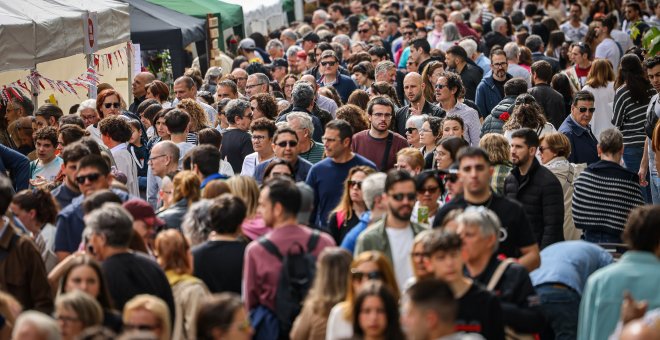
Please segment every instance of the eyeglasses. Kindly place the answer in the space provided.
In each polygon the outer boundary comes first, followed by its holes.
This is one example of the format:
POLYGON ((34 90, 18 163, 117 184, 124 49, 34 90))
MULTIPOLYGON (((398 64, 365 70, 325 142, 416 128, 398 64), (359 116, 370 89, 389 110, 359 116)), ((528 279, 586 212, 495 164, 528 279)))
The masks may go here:
POLYGON ((495 68, 504 68, 507 64, 507 62, 503 62, 499 63, 495 63, 491 65, 495 68))
POLYGON ((382 113, 378 112, 370 114, 378 118, 383 118, 383 117, 387 119, 392 118, 393 115, 390 113, 382 113))
POLYGON ((330 61, 326 62, 321 62, 321 65, 325 67, 328 66, 335 66, 337 62, 335 61, 330 61))
POLYGON ((261 141, 265 140, 266 137, 265 136, 257 135, 252 135, 251 138, 252 140, 257 141, 261 141))
POLYGON ((584 113, 588 110, 590 113, 594 113, 595 111, 595 107, 590 108, 584 107, 579 107, 579 111, 580 113, 584 113))
POLYGON ((437 187, 432 187, 420 188, 422 189, 418 190, 418 193, 423 194, 427 193, 432 195, 437 193, 439 189, 439 187, 435 186, 437 187))
POLYGON ((390 197, 396 201, 400 202, 407 198, 410 201, 415 201, 416 199, 416 193, 400 193, 396 194, 391 194, 390 197))
POLYGON ((119 108, 121 104, 117 102, 113 103, 104 103, 104 107, 107 109, 112 108, 110 107, 119 108))
POLYGON ((369 29, 361 29, 363 30, 358 30, 358 33, 363 34, 368 33, 369 31, 369 29))
POLYGON ((167 156, 168 155, 160 155, 156 156, 149 158, 149 162, 153 162, 156 159, 167 156))
POLYGON ((370 280, 381 280, 383 276, 382 272, 380 271, 364 272, 359 271, 356 269, 352 269, 351 271, 353 280, 360 281, 362 281, 365 277, 370 280))
POLYGON ((435 87, 436 89, 441 90, 446 87, 448 86, 444 84, 436 84, 435 87))
POLYGON ((79 184, 84 184, 88 179, 90 182, 94 182, 98 180, 101 176, 101 174, 99 173, 91 173, 91 174, 79 176, 76 177, 76 182, 79 184))
POLYGON ((417 63, 413 61, 409 61, 408 63, 407 61, 407 66, 409 66, 416 65, 417 63))
POLYGON ((429 257, 429 254, 426 252, 412 252, 411 255, 412 258, 424 258, 429 257))
POLYGON ((361 188, 362 181, 356 181, 350 180, 346 183, 348 184, 348 188, 353 188, 351 187, 357 186, 358 189, 362 189, 361 188))
POLYGON ((159 328, 160 327, 155 325, 141 324, 124 324, 123 326, 124 330, 130 331, 134 330, 145 331, 153 331, 159 328))
POLYGON ((406 128, 405 130, 406 134, 412 134, 413 132, 417 130, 417 128, 409 127, 411 128, 406 128))
POLYGON ((546 150, 550 150, 550 148, 549 147, 539 146, 538 148, 541 153, 542 153, 546 150))
POLYGON ((297 146, 298 144, 298 142, 293 140, 288 140, 290 141, 282 141, 275 144, 283 148, 287 147, 287 145, 292 148, 297 146))
POLYGON ((247 89, 251 89, 257 86, 263 85, 265 83, 258 83, 256 84, 248 85, 247 84, 245 88, 247 89))

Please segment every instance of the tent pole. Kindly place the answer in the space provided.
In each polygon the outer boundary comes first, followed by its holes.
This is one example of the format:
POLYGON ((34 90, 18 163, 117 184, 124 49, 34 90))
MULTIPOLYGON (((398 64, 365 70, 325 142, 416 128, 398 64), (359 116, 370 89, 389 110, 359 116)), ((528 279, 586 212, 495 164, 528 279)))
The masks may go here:
POLYGON ((131 51, 130 55, 127 52, 127 56, 128 62, 127 60, 128 72, 127 70, 128 75, 127 79, 129 92, 130 93, 129 98, 131 94, 132 96, 132 81, 133 77, 132 73, 133 69, 133 60, 135 51, 132 49, 130 45, 131 41, 130 41, 126 43, 127 47, 127 51, 131 51))
MULTIPOLYGON (((88 99, 95 99, 97 95, 97 90, 96 86, 92 84, 88 89, 88 99)), ((94 66, 93 61, 93 54, 86 54, 85 59, 86 57, 86 69, 95 67, 94 66)))

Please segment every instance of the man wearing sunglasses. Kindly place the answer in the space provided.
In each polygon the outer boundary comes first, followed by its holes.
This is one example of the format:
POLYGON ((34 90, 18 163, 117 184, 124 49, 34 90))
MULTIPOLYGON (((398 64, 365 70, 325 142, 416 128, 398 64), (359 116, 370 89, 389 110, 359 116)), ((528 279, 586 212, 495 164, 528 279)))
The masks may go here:
MULTIPOLYGON (((69 206, 60 211, 57 218, 57 229, 54 249, 58 258, 60 261, 72 253, 77 251, 82 240, 82 234, 85 227, 83 220, 83 213, 82 204, 84 199, 97 191, 109 189, 114 177, 110 172, 110 168, 103 158, 97 155, 89 155, 81 159, 78 165, 75 179, 82 194, 74 199, 69 206)), ((119 190, 112 190, 123 201, 127 201, 130 197, 126 192, 119 190)))
POLYGON ((371 250, 382 251, 389 259, 392 264, 399 287, 404 287, 407 280, 413 276, 413 270, 409 255, 412 251, 414 238, 419 233, 426 229, 422 226, 409 220, 417 197, 414 178, 405 170, 390 170, 385 180, 385 192, 383 199, 387 206, 387 212, 384 218, 374 224, 359 237, 355 250, 355 255, 371 250))
POLYGON ((343 102, 347 102, 350 95, 353 91, 357 90, 357 86, 351 77, 342 74, 338 71, 339 67, 339 59, 333 50, 326 50, 321 54, 320 61, 320 66, 323 76, 316 82, 321 86, 333 86, 339 94, 343 102))
POLYGON ((590 122, 595 111, 594 100, 593 94, 587 91, 580 91, 575 94, 571 108, 571 114, 565 118, 558 131, 567 136, 571 145, 571 153, 568 158, 569 162, 578 164, 583 163, 591 164, 599 160, 599 156, 597 150, 597 140, 591 129, 590 122))
MULTIPOLYGON (((294 177, 296 182, 305 181, 308 173, 312 166, 312 163, 298 156, 299 152, 298 144, 299 142, 296 131, 288 127, 277 129, 273 138, 273 148, 275 153, 276 159, 281 159, 287 161, 293 166, 295 173, 294 177)), ((260 183, 262 182, 265 170, 268 165, 274 159, 271 159, 256 166, 254 178, 260 183)))

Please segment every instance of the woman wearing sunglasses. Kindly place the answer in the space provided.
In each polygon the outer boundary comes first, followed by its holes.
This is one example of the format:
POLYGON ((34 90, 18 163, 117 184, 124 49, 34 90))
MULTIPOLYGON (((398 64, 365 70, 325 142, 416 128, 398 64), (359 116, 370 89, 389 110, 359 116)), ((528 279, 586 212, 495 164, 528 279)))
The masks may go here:
POLYGON ((382 253, 375 251, 365 251, 355 257, 351 265, 348 287, 345 300, 339 303, 332 308, 329 315, 326 333, 326 340, 332 340, 352 338, 353 334, 353 311, 356 296, 360 289, 368 282, 374 280, 381 281, 385 285, 389 287, 395 296, 395 300, 399 301, 399 290, 392 267, 388 259, 382 253))
POLYGON ((440 198, 443 193, 444 189, 440 180, 434 171, 424 171, 415 177, 417 196, 417 201, 414 206, 411 217, 411 221, 427 226, 432 225, 436 213, 440 205, 440 198))
POLYGON ((340 201, 336 208, 330 213, 328 224, 328 228, 336 243, 340 244, 345 236, 359 221, 361 216, 367 209, 364 201, 362 197, 361 183, 370 174, 375 172, 375 169, 365 166, 357 166, 350 169, 347 178, 344 183, 344 190, 340 201))

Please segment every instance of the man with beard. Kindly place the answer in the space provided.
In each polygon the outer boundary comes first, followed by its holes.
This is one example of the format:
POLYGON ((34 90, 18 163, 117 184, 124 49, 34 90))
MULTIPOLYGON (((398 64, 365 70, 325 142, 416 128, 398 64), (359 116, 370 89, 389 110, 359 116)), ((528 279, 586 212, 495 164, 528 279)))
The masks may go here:
POLYGON ((398 151, 409 146, 407 140, 399 134, 389 131, 394 113, 394 105, 391 100, 385 97, 376 97, 369 102, 367 109, 368 117, 370 124, 370 129, 355 133, 352 139, 352 151, 370 160, 378 166, 379 171, 386 171, 394 167, 398 151))
POLYGON ((492 72, 491 75, 482 79, 476 90, 476 103, 479 109, 480 116, 485 117, 489 115, 494 107, 504 98, 504 83, 513 77, 507 73, 508 65, 506 54, 502 49, 495 49, 490 53, 491 67, 492 72))
POLYGON ((423 95, 426 86, 420 74, 415 72, 410 72, 404 79, 404 93, 410 104, 399 109, 396 113, 393 129, 401 135, 406 136, 406 123, 409 118, 414 115, 426 115, 444 118, 445 112, 438 106, 426 101, 423 95))
POLYGON ((589 29, 587 25, 582 21, 582 6, 578 3, 573 3, 570 7, 569 16, 569 20, 559 26, 564 33, 567 39, 575 43, 582 41, 587 34, 589 29))
POLYGON ((391 170, 387 175, 385 182, 385 192, 383 199, 387 207, 387 213, 384 218, 370 226, 358 239, 355 251, 355 257, 365 251, 373 250, 383 252, 389 259, 392 264, 399 287, 404 287, 407 280, 414 275, 410 255, 412 251, 415 236, 426 229, 422 226, 409 220, 416 200, 415 180, 406 170, 391 170))
POLYGON ((534 234, 540 249, 557 242, 563 241, 563 221, 564 211, 562 187, 557 178, 550 170, 540 164, 536 156, 540 144, 538 136, 533 129, 523 128, 513 132, 511 139, 511 157, 514 167, 505 180, 504 189, 504 194, 509 198, 516 200, 522 204, 530 222, 534 234))

